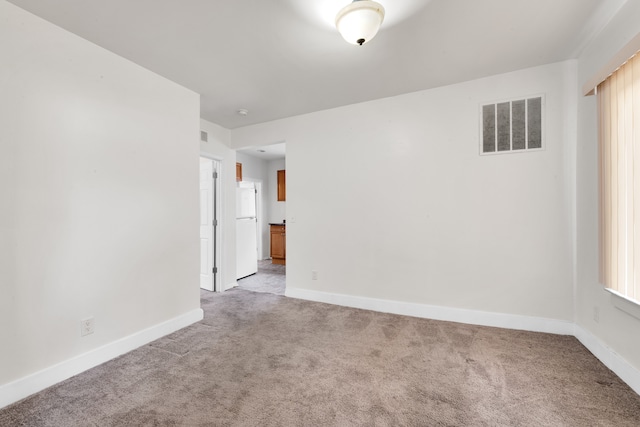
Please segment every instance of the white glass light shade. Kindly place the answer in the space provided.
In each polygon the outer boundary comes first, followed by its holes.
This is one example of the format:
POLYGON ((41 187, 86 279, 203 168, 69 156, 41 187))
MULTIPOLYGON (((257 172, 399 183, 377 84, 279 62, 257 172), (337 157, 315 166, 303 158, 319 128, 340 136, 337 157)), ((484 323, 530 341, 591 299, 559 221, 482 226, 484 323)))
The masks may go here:
POLYGON ((385 11, 382 5, 376 2, 367 0, 356 0, 342 9, 336 16, 336 27, 346 41, 353 44, 357 44, 361 45, 371 40, 377 33, 384 18, 385 11))

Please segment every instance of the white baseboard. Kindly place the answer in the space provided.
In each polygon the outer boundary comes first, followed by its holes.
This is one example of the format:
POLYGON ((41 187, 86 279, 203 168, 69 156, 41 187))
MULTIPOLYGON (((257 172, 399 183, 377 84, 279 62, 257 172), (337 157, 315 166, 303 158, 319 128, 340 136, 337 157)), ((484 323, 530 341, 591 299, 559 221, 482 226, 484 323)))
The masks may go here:
POLYGON ((287 287, 285 295, 289 297, 333 304, 337 305, 416 317, 478 325, 557 334, 566 335, 573 335, 573 322, 560 320, 518 315, 489 312, 405 302, 337 294, 287 287))
POLYGON ((592 334, 575 323, 574 328, 574 336, 593 354, 606 366, 610 369, 617 375, 637 393, 640 394, 640 371, 630 364, 610 347, 605 344, 592 334))
POLYGON ((640 394, 640 371, 589 332, 572 322, 552 319, 497 313, 428 305, 378 299, 337 294, 287 287, 285 295, 289 297, 350 307, 423 318, 456 322, 478 325, 574 336, 597 358, 617 375, 637 393, 640 394))
POLYGON ((67 360, 9 383, 0 386, 0 409, 73 376, 106 362, 114 358, 199 321, 203 319, 203 310, 199 308, 159 324, 143 330, 67 360))
MULTIPOLYGON (((589 332, 572 322, 550 319, 411 303, 321 292, 288 287, 285 294, 288 297, 376 311, 417 317, 479 325, 574 336, 606 366, 615 373, 637 393, 640 394, 640 371, 630 364, 609 347, 589 332)), ((203 319, 203 309, 196 309, 182 315, 118 340, 15 381, 0 386, 0 409, 64 380, 110 360, 203 319)), ((235 281, 229 288, 237 286, 235 281)))

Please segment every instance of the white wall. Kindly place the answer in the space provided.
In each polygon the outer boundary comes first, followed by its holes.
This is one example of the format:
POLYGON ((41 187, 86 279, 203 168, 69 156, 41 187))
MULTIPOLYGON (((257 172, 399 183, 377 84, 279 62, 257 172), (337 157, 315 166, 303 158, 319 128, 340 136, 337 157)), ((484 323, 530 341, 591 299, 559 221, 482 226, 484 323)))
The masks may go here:
POLYGON ((225 289, 237 286, 236 277, 235 206, 236 189, 235 173, 236 153, 234 149, 229 148, 230 142, 230 131, 216 124, 200 119, 200 128, 208 133, 208 142, 200 142, 201 153, 208 154, 220 160, 222 169, 221 177, 222 181, 221 213, 222 253, 220 279, 225 289))
POLYGON ((243 180, 253 180, 266 181, 267 177, 267 161, 247 154, 242 152, 236 152, 236 161, 242 163, 243 167, 243 180))
POLYGON ((286 201, 277 201, 277 170, 286 170, 286 163, 285 159, 276 159, 268 162, 267 167, 269 194, 268 204, 269 218, 269 223, 280 223, 286 219, 286 201))
POLYGON ((233 130, 233 147, 267 144, 271 141, 287 141, 287 287, 418 303, 573 321, 573 175, 568 165, 575 159, 570 108, 575 104, 576 71, 574 61, 549 65, 440 88, 363 103, 233 130), (480 103, 546 93, 546 151, 487 156, 478 156, 479 110, 480 103), (318 281, 311 281, 311 270, 318 271, 318 281))
MULTIPOLYGON (((578 124, 579 140, 577 156, 577 293, 576 323, 600 340, 640 371, 640 341, 638 333, 640 329, 640 320, 615 307, 616 298, 604 290, 598 279, 598 208, 597 175, 597 117, 596 100, 595 96, 583 97, 579 95, 578 124), (594 310, 598 310, 599 321, 594 320, 594 310)), ((640 2, 628 1, 598 37, 589 44, 579 60, 579 85, 581 86, 612 58, 616 52, 640 32, 640 2)), ((636 307, 636 316, 640 316, 640 307, 636 307)))
MULTIPOLYGON (((0 264, 0 406, 16 396, 4 385, 64 361, 73 373, 74 357, 119 342, 132 335, 189 313, 203 314, 199 307, 198 183, 199 95, 190 91, 36 17, 2 0, 0 4, 0 155, 0 264), (79 320, 91 316, 95 317, 95 333, 81 339, 79 320)), ((32 392, 34 378, 30 377, 25 393, 32 392)))

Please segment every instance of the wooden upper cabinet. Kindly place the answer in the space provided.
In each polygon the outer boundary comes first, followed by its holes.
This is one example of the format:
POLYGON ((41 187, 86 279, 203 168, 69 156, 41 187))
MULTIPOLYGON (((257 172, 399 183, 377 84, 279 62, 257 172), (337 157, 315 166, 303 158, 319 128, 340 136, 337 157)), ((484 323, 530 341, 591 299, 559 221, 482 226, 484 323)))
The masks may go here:
POLYGON ((242 164, 237 162, 236 165, 236 181, 240 182, 241 180, 242 182, 242 164))
POLYGON ((277 201, 286 201, 286 185, 285 170, 278 170, 277 173, 277 201))

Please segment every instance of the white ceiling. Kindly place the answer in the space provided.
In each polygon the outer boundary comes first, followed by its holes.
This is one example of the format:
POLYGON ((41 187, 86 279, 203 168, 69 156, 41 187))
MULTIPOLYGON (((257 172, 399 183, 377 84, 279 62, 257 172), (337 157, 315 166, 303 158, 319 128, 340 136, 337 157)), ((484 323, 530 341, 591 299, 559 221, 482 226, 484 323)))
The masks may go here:
POLYGON ((255 146, 249 147, 242 149, 236 150, 239 152, 268 161, 271 160, 282 159, 286 157, 286 143, 281 143, 264 146, 255 146))
POLYGON ((382 28, 374 40, 360 47, 344 42, 332 24, 335 13, 350 0, 225 0, 9 0, 15 4, 60 26, 201 94, 201 117, 230 129, 243 126, 364 101, 426 89, 576 57, 584 45, 626 0, 380 0, 387 12, 382 28), (242 107, 250 111, 245 118, 235 113, 242 107))

